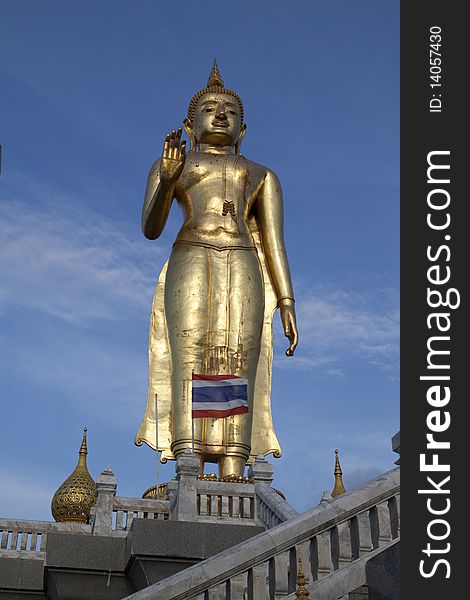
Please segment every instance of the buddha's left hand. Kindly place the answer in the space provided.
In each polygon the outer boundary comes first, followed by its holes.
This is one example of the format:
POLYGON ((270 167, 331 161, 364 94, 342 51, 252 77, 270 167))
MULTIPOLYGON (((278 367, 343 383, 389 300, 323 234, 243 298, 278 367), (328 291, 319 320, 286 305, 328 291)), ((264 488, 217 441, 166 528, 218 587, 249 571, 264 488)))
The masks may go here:
POLYGON ((282 299, 279 304, 281 320, 282 322, 285 336, 289 339, 290 345, 286 352, 286 356, 293 356, 296 347, 298 342, 298 332, 296 323, 296 319, 294 301, 290 299, 282 299))

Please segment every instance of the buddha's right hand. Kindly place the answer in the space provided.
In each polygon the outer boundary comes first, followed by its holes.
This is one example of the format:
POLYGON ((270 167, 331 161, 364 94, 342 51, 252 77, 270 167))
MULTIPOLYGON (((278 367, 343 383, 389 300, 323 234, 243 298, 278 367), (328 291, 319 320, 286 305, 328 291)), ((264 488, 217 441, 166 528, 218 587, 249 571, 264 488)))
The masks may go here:
POLYGON ((162 182, 173 184, 178 180, 183 170, 186 158, 186 141, 181 142, 182 129, 180 128, 176 131, 174 130, 166 135, 162 155, 160 166, 160 176, 162 182))

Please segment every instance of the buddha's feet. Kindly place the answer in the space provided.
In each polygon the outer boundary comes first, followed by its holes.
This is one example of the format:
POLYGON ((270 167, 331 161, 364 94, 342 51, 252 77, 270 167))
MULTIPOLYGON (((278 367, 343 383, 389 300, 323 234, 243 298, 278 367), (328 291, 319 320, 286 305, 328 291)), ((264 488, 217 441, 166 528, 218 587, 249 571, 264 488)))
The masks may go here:
POLYGON ((244 458, 235 456, 224 456, 219 459, 219 478, 228 478, 232 476, 238 477, 242 477, 244 474, 244 469, 246 464, 246 460, 244 458))

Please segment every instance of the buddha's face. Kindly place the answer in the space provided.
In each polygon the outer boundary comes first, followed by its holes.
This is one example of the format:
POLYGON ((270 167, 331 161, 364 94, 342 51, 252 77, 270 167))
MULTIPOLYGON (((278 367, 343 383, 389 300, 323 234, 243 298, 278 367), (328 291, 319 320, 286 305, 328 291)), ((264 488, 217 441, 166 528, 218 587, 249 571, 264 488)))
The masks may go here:
POLYGON ((220 146, 234 146, 239 139, 241 128, 240 108, 236 99, 230 95, 218 93, 208 93, 203 95, 197 103, 194 115, 193 130, 194 135, 198 143, 208 144, 220 146))

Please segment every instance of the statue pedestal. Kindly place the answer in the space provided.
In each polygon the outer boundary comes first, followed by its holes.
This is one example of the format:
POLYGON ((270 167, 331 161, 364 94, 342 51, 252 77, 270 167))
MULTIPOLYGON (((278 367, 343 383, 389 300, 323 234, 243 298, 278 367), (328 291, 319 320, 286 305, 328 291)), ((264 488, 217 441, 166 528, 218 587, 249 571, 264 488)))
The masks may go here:
POLYGON ((200 459, 188 449, 177 459, 176 478, 168 483, 167 488, 169 503, 169 519, 173 521, 183 521, 271 527, 296 513, 271 485, 273 480, 273 466, 262 456, 258 456, 249 469, 248 477, 231 480, 218 480, 214 477, 199 478, 200 459))

